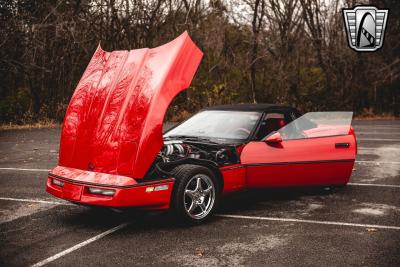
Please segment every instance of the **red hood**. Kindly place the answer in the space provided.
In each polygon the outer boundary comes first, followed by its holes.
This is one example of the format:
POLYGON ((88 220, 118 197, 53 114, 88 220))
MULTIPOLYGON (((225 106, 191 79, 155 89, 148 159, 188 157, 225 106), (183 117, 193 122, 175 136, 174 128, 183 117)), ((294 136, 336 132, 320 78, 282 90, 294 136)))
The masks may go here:
POLYGON ((98 47, 94 54, 73 95, 67 110, 61 136, 59 165, 63 166, 112 174, 118 174, 138 178, 143 178, 163 145, 162 128, 165 113, 170 103, 177 94, 189 86, 203 55, 199 49, 185 32, 173 41, 157 48, 107 52, 98 47))

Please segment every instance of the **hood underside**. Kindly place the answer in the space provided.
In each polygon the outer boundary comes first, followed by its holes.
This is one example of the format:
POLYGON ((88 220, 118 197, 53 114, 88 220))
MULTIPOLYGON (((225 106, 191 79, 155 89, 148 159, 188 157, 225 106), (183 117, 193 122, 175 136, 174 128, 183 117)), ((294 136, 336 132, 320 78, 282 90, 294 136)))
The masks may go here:
POLYGON ((107 52, 98 47, 93 56, 76 89, 68 106, 61 135, 59 165, 67 167, 106 173, 123 175, 135 178, 143 178, 163 145, 162 128, 165 113, 170 103, 177 94, 189 86, 201 60, 203 54, 186 32, 173 41, 157 48, 107 52))

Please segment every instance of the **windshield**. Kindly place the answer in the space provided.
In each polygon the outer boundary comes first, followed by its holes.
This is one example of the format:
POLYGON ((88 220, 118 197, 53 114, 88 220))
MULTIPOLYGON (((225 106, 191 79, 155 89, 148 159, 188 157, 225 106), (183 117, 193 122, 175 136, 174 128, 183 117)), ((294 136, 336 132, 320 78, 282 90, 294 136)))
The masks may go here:
POLYGON ((262 113, 256 112, 229 111, 213 110, 207 110, 196 114, 181 124, 171 130, 164 135, 164 137, 197 137, 210 139, 214 139, 214 141, 245 141, 253 130, 262 113))
POLYGON ((284 140, 302 139, 323 137, 341 135, 345 135, 349 134, 352 118, 353 112, 309 112, 293 121, 282 128, 278 131, 284 140))

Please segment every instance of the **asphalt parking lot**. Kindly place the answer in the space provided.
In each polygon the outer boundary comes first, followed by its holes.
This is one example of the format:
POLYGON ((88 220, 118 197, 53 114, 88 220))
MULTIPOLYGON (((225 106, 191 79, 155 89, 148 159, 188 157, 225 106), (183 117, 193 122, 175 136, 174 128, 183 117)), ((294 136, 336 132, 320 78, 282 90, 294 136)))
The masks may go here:
POLYGON ((67 203, 48 195, 45 191, 47 169, 56 165, 58 156, 59 129, 8 130, 0 133, 0 266, 54 265, 61 266, 95 265, 166 266, 242 266, 348 266, 400 266, 400 121, 354 121, 358 142, 358 155, 350 183, 347 187, 331 191, 318 189, 292 189, 266 190, 236 194, 225 199, 216 217, 206 224, 193 227, 180 226, 163 214, 141 214, 133 212, 120 213, 111 210, 93 209, 67 203))

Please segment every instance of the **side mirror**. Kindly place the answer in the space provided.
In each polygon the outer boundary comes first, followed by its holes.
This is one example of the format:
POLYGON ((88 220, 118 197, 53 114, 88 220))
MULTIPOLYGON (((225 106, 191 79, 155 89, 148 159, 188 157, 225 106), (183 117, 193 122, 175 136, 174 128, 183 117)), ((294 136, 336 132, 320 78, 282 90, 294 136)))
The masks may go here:
POLYGON ((282 142, 282 138, 279 132, 276 132, 271 135, 270 135, 265 139, 263 140, 267 143, 274 144, 280 143, 282 142))

